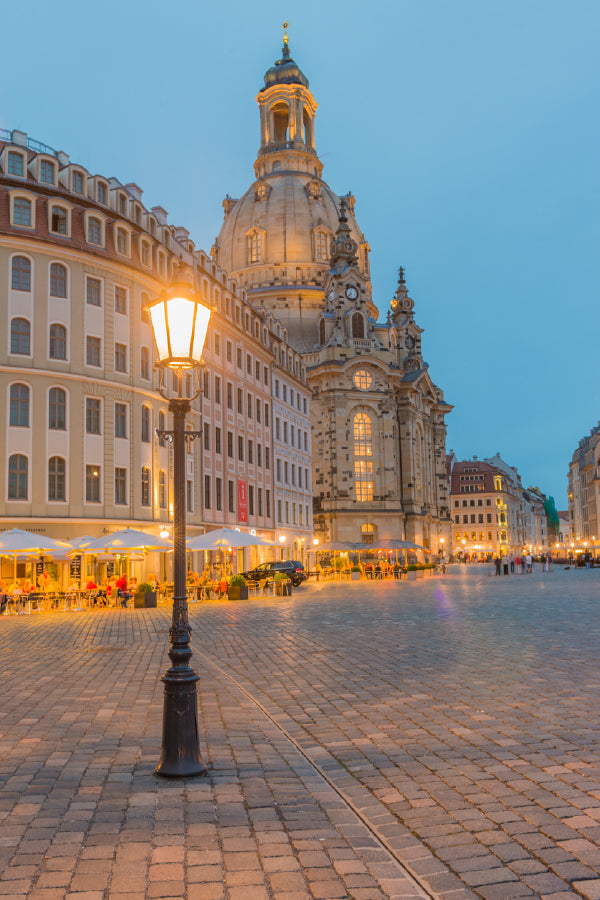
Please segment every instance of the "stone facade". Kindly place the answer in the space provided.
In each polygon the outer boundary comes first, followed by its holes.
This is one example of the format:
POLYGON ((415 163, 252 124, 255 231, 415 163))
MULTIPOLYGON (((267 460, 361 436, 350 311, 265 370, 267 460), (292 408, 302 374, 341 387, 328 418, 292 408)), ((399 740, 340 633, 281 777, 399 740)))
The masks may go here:
POLYGON ((265 85, 258 94, 261 142, 255 165, 256 180, 240 199, 224 198, 225 220, 213 248, 214 258, 245 288, 251 303, 276 315, 286 326, 291 344, 302 354, 312 395, 312 452, 314 479, 314 525, 317 538, 373 543, 379 539, 400 538, 412 540, 435 554, 450 537, 448 489, 445 473, 445 415, 451 408, 432 381, 421 351, 421 330, 415 321, 402 270, 387 322, 378 322, 378 311, 373 301, 369 267, 369 246, 354 217, 354 197, 349 193, 340 198, 322 179, 322 165, 315 152, 314 121, 317 106, 303 73, 291 58, 286 37, 281 59, 265 74, 265 85))
POLYGON ((0 317, 6 338, 0 343, 0 420, 3 424, 0 446, 0 528, 24 527, 64 539, 87 533, 94 536, 128 525, 157 533, 168 527, 172 516, 172 465, 170 444, 154 432, 169 427, 168 406, 158 393, 153 332, 144 308, 166 285, 180 255, 193 272, 196 288, 213 309, 204 354, 204 396, 193 402, 189 428, 202 431, 202 439, 189 444, 186 462, 188 521, 190 535, 219 524, 252 528, 271 538, 282 536, 292 557, 312 535, 312 500, 309 451, 310 409, 305 365, 278 321, 247 303, 246 293, 205 253, 196 249, 186 228, 169 225, 164 208, 145 209, 140 187, 89 173, 65 155, 28 138, 25 133, 1 131, 0 136, 0 317), (275 483, 274 381, 285 383, 296 404, 293 416, 296 435, 302 435, 301 446, 277 445, 277 459, 302 468, 301 482, 291 486, 275 483), (279 502, 289 503, 289 521, 276 522, 275 513, 279 502))
POLYGON ((596 545, 600 539, 600 423, 591 430, 590 434, 581 439, 577 448, 573 454, 569 467, 568 486, 569 515, 572 539, 578 547, 585 542, 596 545))

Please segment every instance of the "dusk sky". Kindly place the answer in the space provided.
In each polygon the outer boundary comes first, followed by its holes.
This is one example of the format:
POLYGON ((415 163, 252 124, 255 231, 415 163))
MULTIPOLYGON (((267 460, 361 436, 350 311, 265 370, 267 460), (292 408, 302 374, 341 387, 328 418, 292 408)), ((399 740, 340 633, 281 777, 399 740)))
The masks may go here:
POLYGON ((224 194, 240 197, 254 179, 253 165, 259 142, 259 116, 255 99, 266 69, 281 55, 282 21, 288 19, 291 54, 307 76, 318 105, 315 146, 325 166, 323 176, 337 193, 354 192, 358 223, 370 244, 374 297, 384 321, 396 286, 398 266, 403 265, 432 378, 455 408, 448 418, 448 446, 460 457, 500 455, 520 472, 524 485, 537 485, 565 509, 568 465, 578 442, 600 419, 599 386, 595 369, 599 332, 597 259, 599 239, 600 129, 598 110, 600 3, 596 0, 410 0, 365 3, 279 2, 205 4, 183 0, 174 6, 149 0, 110 0, 98 6, 65 1, 55 8, 36 0, 26 5, 5 4, 2 15, 4 77, 0 84, 0 127, 25 131, 31 137, 65 152, 90 171, 141 185, 145 206, 165 206, 172 224, 188 227, 197 246, 208 251, 221 225, 224 194))

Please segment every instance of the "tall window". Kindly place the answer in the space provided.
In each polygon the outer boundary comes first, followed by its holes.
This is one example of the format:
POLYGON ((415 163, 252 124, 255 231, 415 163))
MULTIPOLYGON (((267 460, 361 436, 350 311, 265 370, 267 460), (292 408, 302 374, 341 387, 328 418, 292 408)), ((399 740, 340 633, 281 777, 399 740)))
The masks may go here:
POLYGON ((18 197, 14 199, 13 210, 13 224, 31 227, 32 223, 32 202, 25 198, 18 197))
POLYGON ((64 458, 55 456, 50 458, 48 465, 48 499, 50 502, 65 501, 66 497, 66 464, 64 458))
POLYGON ((67 210, 63 207, 53 205, 51 215, 51 231, 58 234, 64 235, 68 235, 68 215, 67 210))
POLYGON ((97 337, 87 336, 86 339, 86 364, 92 366, 101 367, 101 339, 97 337))
POLYGON ((49 394, 48 419, 48 427, 52 430, 66 430, 66 395, 64 390, 60 388, 55 387, 50 389, 49 394))
POLYGON ((9 457, 8 478, 8 500, 28 500, 28 495, 27 489, 28 485, 28 458, 21 454, 15 454, 9 457))
POLYGON ((222 508, 222 478, 218 477, 217 476, 215 484, 215 493, 216 509, 221 512, 222 508))
POLYGON ((55 174, 55 167, 53 163, 45 160, 40 161, 40 181, 44 183, 50 184, 54 184, 55 174))
POLYGON ((99 307, 101 306, 101 282, 99 279, 88 277, 86 281, 86 301, 88 305, 99 307))
POLYGON ((88 242, 97 245, 102 245, 102 225, 101 220, 95 217, 91 217, 88 219, 87 238, 88 242))
POLYGON ((107 205, 107 189, 106 185, 102 183, 97 183, 97 200, 101 203, 107 205))
POLYGON ((353 426, 354 446, 354 465, 356 498, 358 502, 371 502, 373 498, 372 426, 371 419, 365 413, 359 413, 354 418, 353 426))
POLYGON ((141 441, 145 443, 150 443, 151 421, 151 414, 150 407, 143 404, 141 414, 141 441))
POLYGON ((50 326, 49 341, 49 354, 50 358, 55 359, 66 360, 66 351, 67 335, 66 328, 60 324, 53 324, 50 326))
POLYGON ((116 248, 118 253, 126 255, 128 254, 128 232, 121 228, 118 228, 116 235, 116 248))
POLYGON ((115 470, 115 505, 122 505, 126 504, 126 468, 116 467, 115 470))
POLYGON ((50 295, 59 298, 67 298, 67 272, 66 267, 58 263, 52 263, 50 267, 50 295))
POLYGON ((321 232, 317 232, 315 235, 315 258, 318 260, 328 260, 328 234, 321 232))
POLYGON ((127 348, 125 344, 119 343, 115 343, 115 356, 114 363, 116 371, 124 373, 127 371, 127 348))
POLYGON ((82 194, 84 190, 84 178, 82 173, 75 171, 72 174, 72 190, 77 193, 82 194))
POLYGON ((24 427, 29 427, 29 388, 26 384, 17 383, 10 386, 10 409, 9 422, 11 426, 24 427))
POLYGON ((206 510, 211 508, 211 475, 205 475, 204 482, 204 506, 206 510))
POLYGON ((221 380, 220 376, 214 375, 214 399, 216 404, 221 404, 221 380))
POLYGON ((150 469, 147 467, 143 467, 141 477, 141 505, 145 507, 150 507, 150 469))
POLYGON ((234 487, 234 481, 228 481, 228 508, 229 512, 235 512, 234 487))
POLYGON ((227 408, 233 410, 233 385, 228 382, 226 389, 226 396, 227 408))
POLYGON ((95 465, 86 465, 86 501, 89 502, 100 503, 100 467, 95 465))
POLYGON ((115 438, 127 438, 127 408, 126 404, 117 402, 115 405, 115 438))
POLYGON ((166 474, 164 470, 161 470, 159 474, 159 504, 160 508, 165 509, 167 506, 166 478, 166 474))
POLYGON ((254 263, 262 261, 263 257, 263 235, 259 230, 255 230, 247 235, 247 245, 248 263, 254 263))
POLYGON ((101 402, 100 398, 88 397, 86 399, 86 433, 91 434, 101 434, 101 402))
POLYGON ((146 347, 141 347, 140 368, 140 374, 142 379, 149 380, 150 378, 150 350, 146 347))
POLYGON ((24 172, 23 157, 20 153, 14 152, 8 152, 8 174, 23 176, 24 172))
POLYGON ((218 455, 222 453, 222 446, 221 442, 222 432, 220 427, 216 425, 215 430, 215 451, 218 455))
POLYGON ((364 318, 362 314, 358 312, 353 313, 351 322, 352 328, 352 337, 358 339, 364 339, 365 335, 364 326, 364 318))
POLYGON ((30 355, 30 322, 23 318, 18 317, 11 320, 11 354, 17 354, 30 355))
POLYGON ((15 256, 12 260, 11 272, 12 276, 11 285, 13 290, 31 291, 31 264, 30 260, 22 256, 15 256))
POLYGON ((115 312, 125 315, 127 314, 127 293, 126 289, 120 286, 115 286, 115 312))

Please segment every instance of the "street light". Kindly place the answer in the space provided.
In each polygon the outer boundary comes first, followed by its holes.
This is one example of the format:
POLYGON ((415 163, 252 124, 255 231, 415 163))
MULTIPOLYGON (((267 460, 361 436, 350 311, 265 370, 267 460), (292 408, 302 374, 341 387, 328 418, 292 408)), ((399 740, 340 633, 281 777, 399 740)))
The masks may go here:
POLYGON ((166 777, 177 778, 204 774, 206 769, 200 757, 197 712, 197 683, 200 677, 189 664, 191 654, 186 585, 186 498, 185 441, 199 436, 199 432, 185 431, 185 419, 198 392, 191 398, 183 397, 183 371, 199 367, 211 310, 202 303, 194 292, 190 273, 180 257, 169 286, 148 308, 151 318, 158 354, 156 366, 162 370, 173 369, 177 374, 177 396, 168 397, 161 379, 160 393, 168 403, 173 419, 173 431, 158 434, 173 441, 173 494, 174 585, 172 621, 169 633, 170 643, 169 656, 172 664, 162 677, 164 690, 162 753, 155 773, 166 777))

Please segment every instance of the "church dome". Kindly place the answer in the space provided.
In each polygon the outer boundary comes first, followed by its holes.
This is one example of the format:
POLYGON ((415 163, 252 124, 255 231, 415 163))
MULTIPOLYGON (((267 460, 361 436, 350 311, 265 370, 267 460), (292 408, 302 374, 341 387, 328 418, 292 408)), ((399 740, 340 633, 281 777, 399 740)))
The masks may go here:
POLYGON ((283 47, 281 59, 276 61, 274 65, 267 70, 264 77, 264 87, 260 90, 266 90, 274 84, 300 84, 307 88, 309 87, 309 81, 291 57, 287 41, 283 47))

